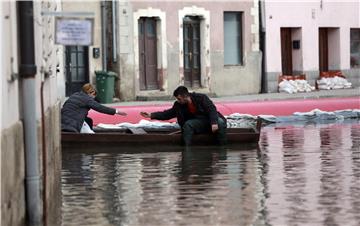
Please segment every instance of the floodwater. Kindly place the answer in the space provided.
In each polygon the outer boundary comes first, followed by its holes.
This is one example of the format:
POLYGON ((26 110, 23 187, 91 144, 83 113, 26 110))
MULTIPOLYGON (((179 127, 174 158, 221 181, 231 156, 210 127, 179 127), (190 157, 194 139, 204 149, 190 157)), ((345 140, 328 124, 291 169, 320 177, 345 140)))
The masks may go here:
POLYGON ((274 124, 262 128, 260 145, 254 148, 234 147, 222 149, 218 147, 206 148, 193 148, 189 150, 159 150, 155 147, 149 147, 150 153, 120 153, 112 152, 86 153, 64 152, 62 172, 62 226, 77 225, 189 225, 272 225, 276 226, 305 225, 337 225, 356 226, 360 225, 360 121, 352 120, 339 123, 315 124, 274 124))

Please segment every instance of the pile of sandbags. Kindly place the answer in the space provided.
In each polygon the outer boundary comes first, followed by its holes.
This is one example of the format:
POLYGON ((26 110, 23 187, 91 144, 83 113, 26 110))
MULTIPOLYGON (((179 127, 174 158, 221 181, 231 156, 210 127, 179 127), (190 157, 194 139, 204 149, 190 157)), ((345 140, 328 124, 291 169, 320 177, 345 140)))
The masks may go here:
POLYGON ((306 80, 301 79, 291 80, 287 80, 283 79, 279 84, 279 92, 293 93, 304 92, 310 92, 316 89, 315 88, 315 87, 310 85, 306 80))
POLYGON ((323 90, 338 89, 351 88, 352 84, 352 83, 347 81, 345 78, 336 76, 334 77, 322 77, 321 79, 317 80, 317 83, 318 89, 323 90))

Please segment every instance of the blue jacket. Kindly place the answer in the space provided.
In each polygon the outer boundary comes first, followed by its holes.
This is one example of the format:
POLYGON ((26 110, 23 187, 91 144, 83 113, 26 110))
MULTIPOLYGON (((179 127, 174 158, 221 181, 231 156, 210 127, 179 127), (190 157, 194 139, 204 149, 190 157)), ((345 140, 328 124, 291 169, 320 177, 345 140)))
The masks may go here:
POLYGON ((76 132, 80 132, 84 121, 87 115, 89 110, 92 109, 99 112, 111 115, 113 115, 116 113, 116 109, 104 106, 100 104, 87 94, 83 92, 77 92, 72 94, 64 104, 61 110, 61 125, 62 131, 76 132))

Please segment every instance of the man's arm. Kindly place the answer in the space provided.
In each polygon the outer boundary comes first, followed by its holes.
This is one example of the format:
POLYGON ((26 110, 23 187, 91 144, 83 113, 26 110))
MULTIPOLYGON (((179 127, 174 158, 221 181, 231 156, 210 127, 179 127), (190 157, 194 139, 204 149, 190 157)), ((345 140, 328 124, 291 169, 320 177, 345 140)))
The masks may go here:
POLYGON ((172 108, 162 111, 149 113, 147 112, 142 112, 140 113, 143 117, 152 119, 163 120, 168 120, 176 117, 175 103, 172 108))

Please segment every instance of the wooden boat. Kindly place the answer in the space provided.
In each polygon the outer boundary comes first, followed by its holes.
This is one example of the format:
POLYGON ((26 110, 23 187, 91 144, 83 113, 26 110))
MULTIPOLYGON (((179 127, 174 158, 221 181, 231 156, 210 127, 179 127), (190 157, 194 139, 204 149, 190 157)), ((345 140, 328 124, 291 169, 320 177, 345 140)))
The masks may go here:
MULTIPOLYGON (((181 131, 177 129, 141 129, 95 129, 96 133, 94 134, 87 134, 62 132, 61 137, 62 145, 63 149, 67 149, 98 148, 106 148, 113 147, 117 148, 128 147, 146 147, 150 149, 154 145, 177 146, 181 146, 181 131)), ((259 140, 261 127, 261 119, 258 119, 255 128, 227 128, 227 145, 252 144, 257 144, 259 140)), ((216 139, 213 134, 198 134, 193 136, 192 145, 199 145, 204 146, 211 145, 215 145, 216 139)))

